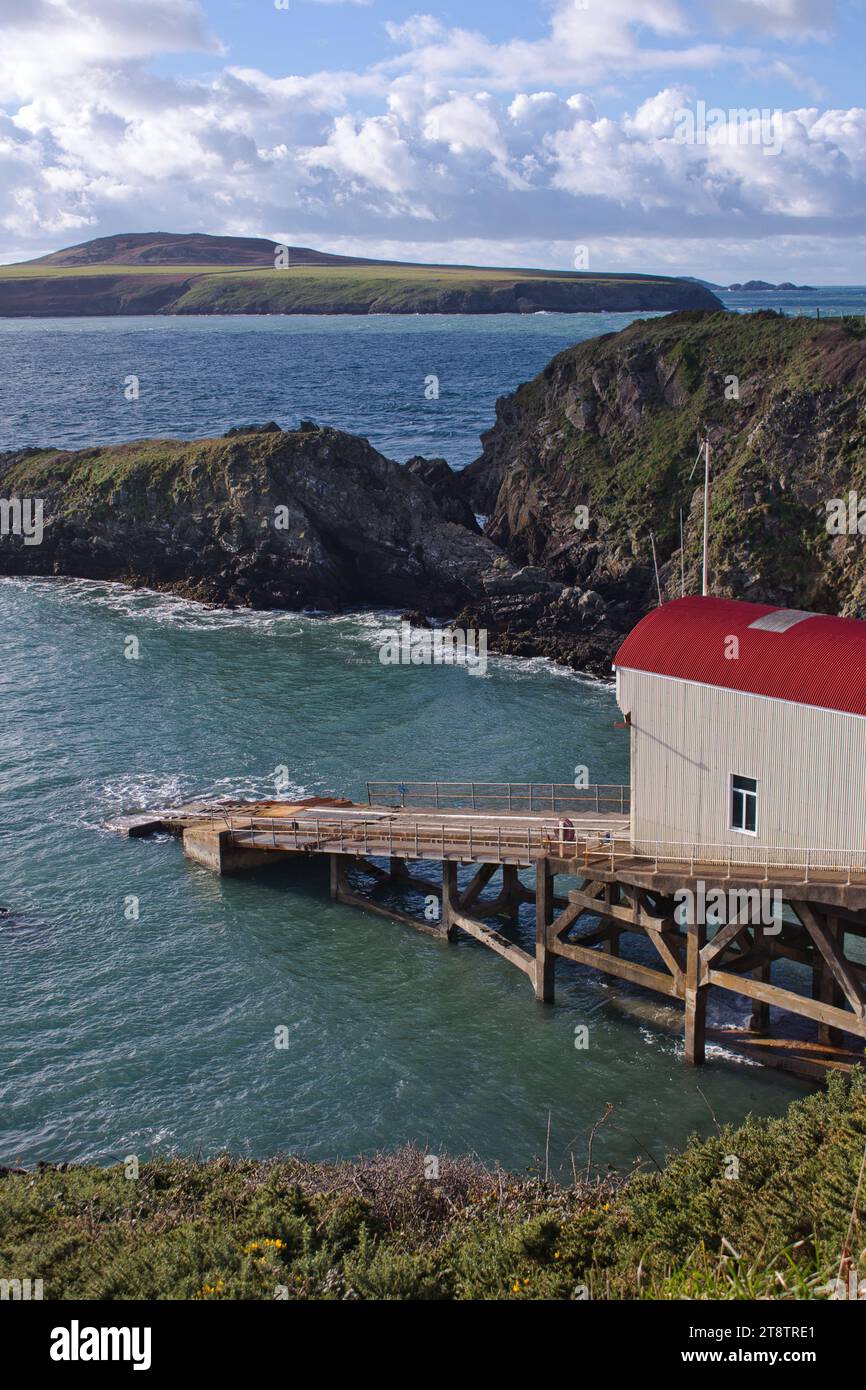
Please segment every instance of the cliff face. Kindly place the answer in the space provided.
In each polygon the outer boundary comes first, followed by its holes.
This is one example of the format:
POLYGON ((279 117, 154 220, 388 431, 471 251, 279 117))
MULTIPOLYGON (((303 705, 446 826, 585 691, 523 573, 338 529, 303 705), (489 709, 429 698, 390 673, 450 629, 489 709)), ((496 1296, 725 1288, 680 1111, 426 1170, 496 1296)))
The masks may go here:
MULTIPOLYGON (((363 264, 354 269, 319 267, 313 275, 301 264, 282 271, 229 273, 189 271, 171 274, 169 261, 165 272, 111 273, 113 262, 105 262, 106 274, 76 275, 73 269, 45 277, 31 273, 15 278, 14 267, 0 276, 0 317, 166 314, 236 314, 507 313, 672 310, 694 307, 719 307, 715 296, 701 286, 678 280, 566 278, 475 273, 453 275, 422 267, 396 268, 372 275, 363 264)), ((147 266, 144 256, 137 264, 147 266)))
POLYGON ((712 450, 710 577, 713 594, 866 617, 866 329, 858 323, 782 318, 772 313, 745 315, 686 313, 630 327, 563 352, 534 380, 500 401, 480 458, 459 476, 442 460, 414 459, 406 469, 384 458, 365 440, 308 424, 290 433, 273 426, 244 429, 215 440, 153 441, 67 453, 49 450, 0 456, 0 497, 44 498, 46 531, 41 546, 11 535, 0 538, 0 573, 73 575, 162 585, 202 600, 265 607, 349 608, 368 604, 402 608, 488 630, 490 648, 520 655, 546 654, 579 670, 609 676, 611 659, 623 635, 658 601, 652 551, 654 537, 663 598, 689 593, 701 592, 703 467, 691 475, 701 439, 708 435, 712 450), (856 493, 853 535, 828 531, 828 502, 856 493), (855 515, 858 497, 863 497, 862 535, 855 515), (489 517, 479 535, 473 512, 489 517))
POLYGON ((130 581, 165 587, 207 601, 264 607, 329 609, 364 605, 409 606, 444 616, 483 591, 480 577, 499 554, 492 542, 449 520, 424 480, 381 455, 364 439, 308 424, 291 433, 272 426, 231 432, 226 438, 194 441, 151 441, 75 452, 41 451, 0 456, 0 496, 44 500, 44 536, 41 544, 25 545, 23 537, 8 535, 0 539, 0 574, 51 574, 130 581))
POLYGON ((528 566, 554 587, 521 594, 507 581, 460 617, 489 626, 495 646, 519 654, 546 653, 580 669, 610 674, 610 659, 622 635, 658 600, 650 535, 654 535, 664 599, 681 592, 681 558, 687 593, 701 592, 703 466, 690 477, 702 436, 708 433, 712 452, 710 579, 714 594, 866 617, 866 571, 863 536, 827 534, 827 502, 857 489, 866 500, 866 331, 861 324, 782 318, 772 313, 738 315, 697 313, 634 324, 622 333, 588 341, 557 356, 537 378, 498 402, 495 427, 483 437, 483 455, 461 475, 461 486, 476 511, 489 517, 485 530, 516 566, 528 566), (680 550, 680 510, 685 542, 680 550))
MULTIPOLYGON (((676 310, 694 307, 720 307, 716 297, 702 287, 677 280, 557 279, 554 275, 506 278, 481 272, 454 277, 432 272, 427 276, 395 270, 394 274, 334 278, 305 276, 302 268, 255 278, 240 276, 202 276, 192 281, 166 311, 179 314, 264 313, 366 314, 373 313, 455 313, 462 314, 676 310)), ((0 280, 0 313, 2 309, 2 284, 0 280)))

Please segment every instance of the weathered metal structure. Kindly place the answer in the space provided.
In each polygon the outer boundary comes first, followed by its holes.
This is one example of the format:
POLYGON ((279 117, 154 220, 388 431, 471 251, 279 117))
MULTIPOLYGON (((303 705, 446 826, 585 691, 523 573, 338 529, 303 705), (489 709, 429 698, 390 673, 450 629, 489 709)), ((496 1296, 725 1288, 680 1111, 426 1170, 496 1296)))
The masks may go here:
POLYGON ((539 1002, 553 1002, 558 961, 581 964, 684 1004, 684 1057, 695 1064, 705 1060, 707 992, 715 987, 751 1001, 750 1026, 725 1032, 724 1040, 774 1064, 812 1076, 862 1059, 866 1021, 866 624, 714 599, 685 599, 663 607, 639 624, 616 656, 617 692, 631 741, 632 787, 401 781, 368 783, 366 806, 336 799, 177 808, 115 823, 132 835, 166 828, 182 835, 186 855, 220 874, 302 857, 328 856, 332 898, 451 942, 468 933, 525 973, 539 1002), (813 1038, 770 1033, 770 1008, 817 1025, 813 1038), (534 931, 518 915, 525 902, 534 904, 534 931))

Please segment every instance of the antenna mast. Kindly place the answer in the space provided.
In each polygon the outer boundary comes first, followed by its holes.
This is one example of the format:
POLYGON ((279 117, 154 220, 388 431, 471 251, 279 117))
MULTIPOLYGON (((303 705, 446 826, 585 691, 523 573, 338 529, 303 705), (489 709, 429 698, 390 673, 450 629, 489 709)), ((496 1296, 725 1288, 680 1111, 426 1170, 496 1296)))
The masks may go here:
POLYGON ((662 595, 655 543, 653 532, 651 530, 650 535, 655 576, 658 594, 658 606, 662 606, 662 595))
POLYGON ((709 437, 704 440, 705 462, 704 506, 703 527, 703 562, 702 595, 707 597, 708 591, 708 527, 710 484, 710 448, 709 437))
POLYGON ((705 467, 703 523, 703 556, 702 579, 702 596, 708 596, 708 532, 710 489, 710 444, 708 434, 701 445, 690 475, 689 481, 691 481, 702 454, 704 455, 705 467))

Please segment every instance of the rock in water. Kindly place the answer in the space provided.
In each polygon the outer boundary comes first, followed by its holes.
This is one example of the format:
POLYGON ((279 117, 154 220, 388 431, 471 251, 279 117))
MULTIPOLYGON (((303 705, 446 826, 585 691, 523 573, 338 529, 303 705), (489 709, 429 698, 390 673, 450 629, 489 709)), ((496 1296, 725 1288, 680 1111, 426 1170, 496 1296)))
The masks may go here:
MULTIPOLYGON (((500 552, 473 527, 456 524, 457 503, 441 508, 435 492, 417 474, 382 456, 364 439, 305 421, 299 430, 284 432, 271 424, 221 438, 191 441, 151 440, 72 452, 40 450, 0 457, 0 495, 44 499, 44 536, 41 544, 26 545, 22 536, 7 535, 0 545, 0 573, 62 575, 123 581, 170 589, 204 601, 259 607, 334 609, 379 604, 446 616, 483 590, 481 578, 500 552)), ((440 469, 437 488, 445 500, 440 469)))

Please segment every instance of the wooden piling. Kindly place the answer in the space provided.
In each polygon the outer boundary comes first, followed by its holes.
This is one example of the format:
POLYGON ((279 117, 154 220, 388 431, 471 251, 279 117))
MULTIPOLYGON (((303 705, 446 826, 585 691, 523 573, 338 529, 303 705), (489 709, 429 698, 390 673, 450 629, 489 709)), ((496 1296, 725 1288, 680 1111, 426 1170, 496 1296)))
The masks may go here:
POLYGON ((453 860, 443 860, 442 871, 442 910, 441 929, 442 933, 451 944, 456 940, 457 918, 459 911, 459 899, 457 873, 457 863, 453 860))
POLYGON ((685 1060, 693 1065, 702 1065, 705 1059, 706 1017, 706 986, 701 984, 701 964, 700 953, 706 942, 706 926, 703 922, 689 921, 687 925, 687 945, 685 983, 685 1060))
MULTIPOLYGON (((768 1033, 770 1021, 770 1007, 768 1003, 755 997, 752 1001, 752 1006, 750 1018, 750 1031, 757 1034, 764 1035, 768 1033)), ((752 978, 763 984, 771 984, 771 960, 767 959, 758 966, 752 973, 752 978)))
POLYGON ((535 896, 536 918, 536 938, 534 982, 535 998, 541 1002, 553 1003, 555 995, 554 973, 555 957, 549 946, 548 934, 553 920, 553 879, 548 858, 536 862, 536 889, 535 896))

